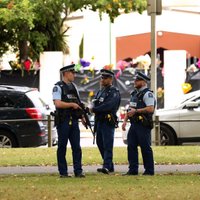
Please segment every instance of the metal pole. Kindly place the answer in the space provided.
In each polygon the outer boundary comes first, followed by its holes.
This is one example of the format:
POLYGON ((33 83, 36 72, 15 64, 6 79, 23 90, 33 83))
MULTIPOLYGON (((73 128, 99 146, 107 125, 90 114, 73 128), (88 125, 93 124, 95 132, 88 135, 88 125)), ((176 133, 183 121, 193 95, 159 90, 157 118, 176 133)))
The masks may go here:
POLYGON ((161 144, 160 141, 160 127, 159 120, 159 116, 155 116, 155 145, 160 145, 161 144))
MULTIPOLYGON (((156 62, 157 52, 157 43, 156 26, 156 0, 151 0, 151 10, 150 14, 151 18, 151 89, 154 93, 156 99, 157 101, 157 66, 156 62)), ((155 145, 159 144, 158 143, 158 138, 160 138, 160 132, 158 132, 158 130, 155 126, 154 132, 155 130, 155 145)), ((153 117, 156 122, 156 106, 155 108, 155 112, 153 116, 153 117)))
POLYGON ((156 0, 154 0, 153 3, 152 7, 153 7, 151 14, 151 91, 152 89, 155 95, 156 98, 157 96, 157 70, 156 61, 157 49, 156 26, 156 0))
POLYGON ((52 138, 51 125, 51 115, 48 115, 48 147, 52 147, 52 138))

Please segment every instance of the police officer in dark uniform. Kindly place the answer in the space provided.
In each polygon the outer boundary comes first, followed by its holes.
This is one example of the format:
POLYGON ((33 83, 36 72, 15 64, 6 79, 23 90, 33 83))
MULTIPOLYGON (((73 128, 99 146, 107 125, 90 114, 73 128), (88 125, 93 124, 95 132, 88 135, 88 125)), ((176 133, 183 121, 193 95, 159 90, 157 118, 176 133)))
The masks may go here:
POLYGON ((127 138, 128 148, 127 146, 128 154, 129 168, 128 172, 122 175, 138 175, 138 166, 139 168, 138 159, 138 146, 140 146, 143 160, 144 167, 145 171, 144 171, 143 175, 154 175, 154 165, 153 152, 151 146, 151 129, 153 128, 153 124, 152 115, 153 115, 156 103, 155 98, 152 92, 147 86, 147 82, 151 79, 143 73, 138 72, 135 78, 134 84, 135 90, 131 93, 130 104, 126 116, 122 125, 122 129, 125 131, 126 124, 128 119, 130 119, 131 126, 130 127, 127 138))
POLYGON ((72 177, 68 173, 68 168, 66 159, 67 145, 69 139, 71 146, 72 150, 73 164, 75 177, 79 177, 82 178, 86 176, 83 174, 82 165, 82 151, 80 145, 80 131, 78 123, 79 118, 81 118, 84 124, 84 119, 82 116, 81 108, 78 104, 77 97, 77 89, 73 83, 75 74, 74 64, 63 67, 63 68, 59 69, 63 80, 56 83, 53 89, 53 98, 54 104, 56 108, 55 117, 55 124, 57 129, 58 135, 58 143, 57 156, 58 168, 61 178, 72 177))
POLYGON ((95 114, 95 125, 96 139, 97 145, 103 160, 103 166, 102 168, 98 168, 97 171, 105 174, 109 174, 109 172, 114 172, 113 155, 114 132, 118 124, 117 116, 116 114, 120 104, 121 97, 118 89, 112 85, 114 74, 111 70, 102 69, 101 72, 101 82, 100 80, 101 89, 96 93, 94 101, 93 99, 94 106, 92 110, 95 114))

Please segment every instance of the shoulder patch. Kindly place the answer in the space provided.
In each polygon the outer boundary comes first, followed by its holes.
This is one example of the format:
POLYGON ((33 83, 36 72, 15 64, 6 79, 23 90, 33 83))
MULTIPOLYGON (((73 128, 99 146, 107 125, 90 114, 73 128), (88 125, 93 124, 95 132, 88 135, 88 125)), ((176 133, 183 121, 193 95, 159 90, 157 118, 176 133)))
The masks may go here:
POLYGON ((53 91, 53 92, 57 92, 58 90, 57 86, 54 86, 53 91))
POLYGON ((149 92, 148 95, 149 98, 153 98, 153 94, 149 92))

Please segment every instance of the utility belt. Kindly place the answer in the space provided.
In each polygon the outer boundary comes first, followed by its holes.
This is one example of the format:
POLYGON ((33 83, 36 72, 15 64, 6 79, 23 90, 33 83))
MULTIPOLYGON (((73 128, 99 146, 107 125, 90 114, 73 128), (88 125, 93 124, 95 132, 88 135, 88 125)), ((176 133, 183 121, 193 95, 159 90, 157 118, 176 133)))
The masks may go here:
POLYGON ((144 115, 140 114, 141 115, 136 115, 132 117, 130 117, 130 122, 133 123, 140 123, 144 126, 151 129, 153 128, 153 122, 152 117, 148 117, 144 115))
POLYGON ((110 114, 105 114, 97 116, 96 117, 96 121, 100 121, 105 122, 109 125, 115 126, 115 128, 118 128, 119 121, 117 116, 112 114, 113 113, 108 113, 110 114))
POLYGON ((52 117, 53 115, 54 117, 54 126, 56 126, 63 122, 67 119, 69 119, 69 125, 72 125, 72 120, 77 120, 81 118, 82 118, 83 112, 80 110, 65 110, 61 111, 55 110, 57 111, 51 112, 52 117))

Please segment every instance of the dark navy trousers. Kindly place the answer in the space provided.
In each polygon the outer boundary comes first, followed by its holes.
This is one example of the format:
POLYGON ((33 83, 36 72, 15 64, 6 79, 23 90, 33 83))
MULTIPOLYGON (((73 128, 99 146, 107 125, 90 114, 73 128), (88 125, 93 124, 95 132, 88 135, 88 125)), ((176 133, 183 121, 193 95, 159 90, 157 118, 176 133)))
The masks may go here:
POLYGON ((130 128, 128 132, 128 137, 127 139, 128 145, 127 149, 128 151, 129 171, 136 174, 138 173, 139 164, 138 157, 138 146, 140 146, 143 160, 144 169, 145 169, 144 173, 153 175, 154 173, 154 165, 153 152, 151 146, 151 129, 148 128, 144 126, 139 122, 140 123, 132 123, 130 128))
POLYGON ((57 160, 58 164, 58 168, 60 175, 64 175, 68 174, 68 169, 66 157, 67 149, 67 145, 69 139, 71 146, 72 150, 72 154, 74 171, 75 174, 79 174, 82 173, 82 151, 80 145, 80 131, 77 119, 72 119, 72 125, 69 125, 69 119, 68 117, 65 121, 57 126, 58 138, 57 160))
POLYGON ((97 124, 97 131, 96 140, 98 148, 100 152, 101 156, 103 160, 103 167, 106 168, 111 171, 114 171, 113 157, 113 153, 114 135, 115 127, 111 125, 108 124, 108 122, 102 121, 98 121, 97 124))

